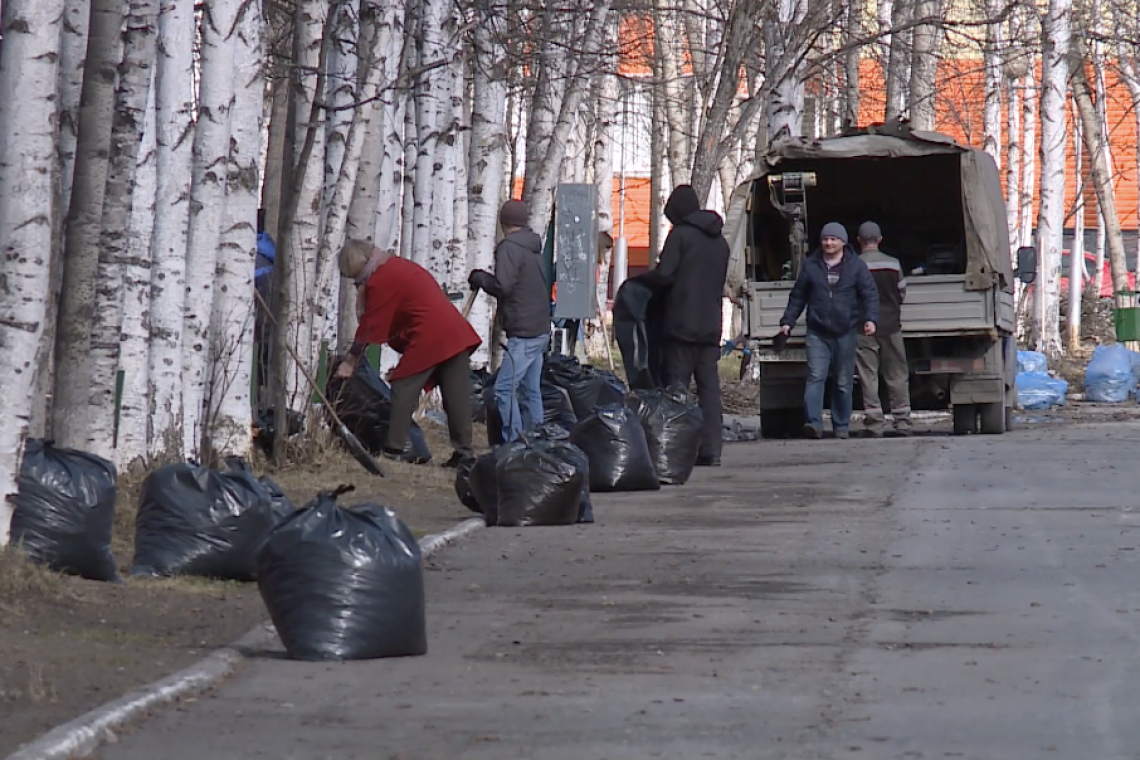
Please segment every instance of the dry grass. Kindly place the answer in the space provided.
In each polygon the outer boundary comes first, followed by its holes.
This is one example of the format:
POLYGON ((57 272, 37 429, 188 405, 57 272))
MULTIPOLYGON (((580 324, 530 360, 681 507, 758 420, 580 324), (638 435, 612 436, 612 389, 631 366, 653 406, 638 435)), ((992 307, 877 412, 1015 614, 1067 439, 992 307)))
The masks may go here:
POLYGON ((10 610, 20 610, 25 603, 40 600, 59 600, 67 597, 69 592, 63 576, 59 573, 42 566, 34 564, 17 545, 0 549, 0 607, 10 610))

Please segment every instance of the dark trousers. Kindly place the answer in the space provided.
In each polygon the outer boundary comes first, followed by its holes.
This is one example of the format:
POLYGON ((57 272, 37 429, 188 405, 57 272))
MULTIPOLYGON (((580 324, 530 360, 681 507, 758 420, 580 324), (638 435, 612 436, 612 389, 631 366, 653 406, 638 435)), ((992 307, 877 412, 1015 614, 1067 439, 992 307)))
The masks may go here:
POLYGON ((669 342, 664 348, 664 379, 667 385, 680 384, 688 388, 691 379, 695 379, 698 399, 704 420, 700 454, 702 459, 720 459, 722 444, 722 401, 717 364, 720 352, 718 346, 669 342))
POLYGON ((425 385, 430 378, 439 386, 448 423, 450 441, 454 450, 459 454, 469 456, 473 454, 472 416, 469 384, 470 380, 469 352, 464 352, 424 372, 391 382, 391 416, 388 433, 387 446, 390 451, 396 452, 403 451, 407 443, 413 416, 425 385))

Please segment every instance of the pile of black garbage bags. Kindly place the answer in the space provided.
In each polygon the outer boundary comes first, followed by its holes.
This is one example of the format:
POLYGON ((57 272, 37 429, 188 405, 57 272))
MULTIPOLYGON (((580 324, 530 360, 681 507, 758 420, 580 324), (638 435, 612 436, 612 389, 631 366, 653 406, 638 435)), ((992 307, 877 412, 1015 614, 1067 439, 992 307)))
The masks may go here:
POLYGON ((491 452, 461 466, 454 484, 460 500, 471 509, 483 515, 488 525, 506 527, 564 525, 594 522, 590 492, 644 491, 687 482, 697 461, 703 418, 695 398, 681 387, 629 391, 614 374, 585 365, 570 357, 551 355, 546 358, 542 375, 544 423, 515 441, 503 441, 503 427, 494 396, 495 374, 472 379, 473 393, 481 396, 491 452))
MULTIPOLYGON (((186 461, 156 469, 143 481, 135 522, 135 549, 130 574, 136 577, 194 576, 256 583, 289 657, 305 660, 340 660, 419 655, 427 652, 422 556, 414 535, 392 510, 372 502, 344 507, 336 502, 351 486, 320 494, 302 509, 296 510, 277 484, 268 477, 255 477, 245 461, 230 458, 217 470, 186 461)), ((89 453, 55 446, 51 440, 27 440, 11 527, 11 545, 37 564, 92 580, 122 583, 111 547, 118 479, 113 463, 89 453)))

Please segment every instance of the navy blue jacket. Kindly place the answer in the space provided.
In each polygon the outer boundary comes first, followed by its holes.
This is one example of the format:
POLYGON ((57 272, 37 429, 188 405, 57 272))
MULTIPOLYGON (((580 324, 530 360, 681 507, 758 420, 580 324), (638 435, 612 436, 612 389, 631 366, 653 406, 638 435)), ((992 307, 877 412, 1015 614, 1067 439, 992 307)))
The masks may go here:
POLYGON ((826 336, 838 337, 854 331, 864 322, 879 322, 879 300, 876 286, 867 266, 850 246, 845 246, 839 280, 834 287, 829 286, 826 267, 821 251, 817 250, 805 259, 789 297, 787 308, 780 322, 781 326, 793 327, 801 314, 807 307, 807 326, 809 331, 826 336))

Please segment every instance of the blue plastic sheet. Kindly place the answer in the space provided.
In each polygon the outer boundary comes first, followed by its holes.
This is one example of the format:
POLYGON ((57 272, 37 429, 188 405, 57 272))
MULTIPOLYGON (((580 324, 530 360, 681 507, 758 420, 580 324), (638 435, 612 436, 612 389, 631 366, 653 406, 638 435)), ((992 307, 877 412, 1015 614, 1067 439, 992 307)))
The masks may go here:
POLYGON ((1069 384, 1063 379, 1053 377, 1043 372, 1025 372, 1018 374, 1016 379, 1018 406, 1025 410, 1045 410, 1055 406, 1064 406, 1069 384))
POLYGON ((1085 377, 1085 396, 1087 401, 1113 404, 1126 402, 1140 383, 1140 353, 1129 350, 1121 344, 1105 346, 1097 346, 1086 370, 1085 377))
POLYGON ((1025 351, 1019 350, 1017 353, 1017 373, 1047 373, 1048 369, 1047 360, 1044 354, 1034 351, 1025 351))

